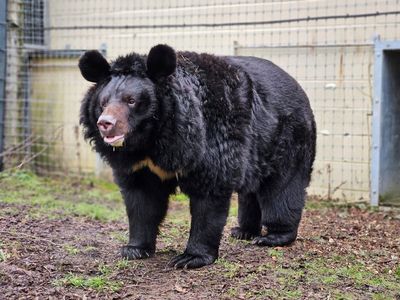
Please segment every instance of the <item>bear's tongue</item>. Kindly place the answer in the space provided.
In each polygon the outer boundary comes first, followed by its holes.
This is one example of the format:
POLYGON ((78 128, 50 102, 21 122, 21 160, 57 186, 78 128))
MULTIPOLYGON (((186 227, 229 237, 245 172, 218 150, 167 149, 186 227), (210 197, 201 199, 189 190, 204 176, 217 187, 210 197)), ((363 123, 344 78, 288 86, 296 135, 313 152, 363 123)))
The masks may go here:
POLYGON ((104 137, 104 141, 107 143, 112 144, 121 139, 125 136, 123 135, 118 135, 116 136, 106 136, 104 137))

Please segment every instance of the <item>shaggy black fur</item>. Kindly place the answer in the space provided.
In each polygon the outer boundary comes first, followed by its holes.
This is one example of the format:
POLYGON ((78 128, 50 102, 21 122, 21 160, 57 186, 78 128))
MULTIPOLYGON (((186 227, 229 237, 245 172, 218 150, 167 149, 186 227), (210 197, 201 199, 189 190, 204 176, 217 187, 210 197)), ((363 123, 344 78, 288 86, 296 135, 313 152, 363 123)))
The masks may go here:
MULTIPOLYGON (((174 192, 177 185, 190 197, 190 210, 192 217, 190 236, 184 253, 172 259, 170 265, 179 268, 184 267, 193 268, 211 264, 218 256, 219 244, 228 213, 230 197, 235 190, 239 196, 239 227, 232 229, 232 236, 241 239, 253 239, 256 245, 277 246, 291 244, 296 238, 305 198, 305 189, 309 183, 315 154, 316 132, 314 118, 306 95, 296 81, 281 69, 269 61, 252 57, 223 57, 185 52, 176 53, 167 45, 159 45, 151 50, 148 57, 132 54, 119 58, 112 63, 107 74, 102 74, 83 99, 81 110, 81 122, 85 129, 85 136, 113 169, 116 182, 120 186, 126 205, 130 227, 129 244, 122 249, 122 255, 130 259, 149 257, 154 254, 158 227, 166 214, 169 195, 174 192), (124 105, 127 95, 136 99, 135 108, 130 108, 128 117, 116 116, 121 123, 126 122, 129 127, 123 147, 113 149, 103 141, 96 124, 103 108, 112 104, 124 105), (134 165, 148 158, 157 166, 169 174, 175 175, 162 180, 148 167, 133 169, 134 165), (261 226, 267 227, 268 233, 262 237, 261 226)), ((80 69, 85 78, 92 78, 96 68, 96 62, 102 59, 90 52, 81 58, 80 69)))

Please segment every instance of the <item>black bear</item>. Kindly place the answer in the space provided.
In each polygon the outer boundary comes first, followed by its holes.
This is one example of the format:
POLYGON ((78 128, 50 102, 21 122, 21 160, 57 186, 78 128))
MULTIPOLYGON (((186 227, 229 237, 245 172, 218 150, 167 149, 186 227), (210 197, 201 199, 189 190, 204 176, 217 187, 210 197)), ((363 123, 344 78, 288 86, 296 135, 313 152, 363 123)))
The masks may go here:
POLYGON ((226 222, 232 193, 237 191, 239 198, 238 227, 232 229, 232 236, 239 239, 253 239, 254 244, 265 246, 283 246, 295 241, 306 195, 305 190, 309 183, 315 154, 316 138, 315 120, 306 95, 295 79, 269 61, 253 57, 218 56, 188 52, 176 52, 168 45, 157 45, 151 49, 147 56, 134 53, 118 58, 110 64, 95 50, 86 52, 80 59, 79 68, 84 78, 95 83, 87 92, 82 102, 80 120, 84 128, 85 138, 91 141, 95 149, 112 168, 115 180, 119 186, 124 199, 129 220, 129 243, 122 248, 122 257, 129 259, 147 258, 155 254, 157 230, 167 211, 169 195, 175 192, 177 186, 190 197, 191 228, 186 250, 171 260, 169 265, 178 268, 195 268, 213 263, 217 259, 223 228, 226 222), (267 234, 261 234, 262 226, 267 227, 267 234))

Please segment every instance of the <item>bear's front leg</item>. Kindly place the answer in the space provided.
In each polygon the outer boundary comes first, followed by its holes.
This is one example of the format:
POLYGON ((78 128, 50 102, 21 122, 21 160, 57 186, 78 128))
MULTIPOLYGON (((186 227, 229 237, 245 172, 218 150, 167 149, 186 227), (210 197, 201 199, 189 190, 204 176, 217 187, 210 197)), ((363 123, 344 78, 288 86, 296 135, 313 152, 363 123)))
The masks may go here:
POLYGON ((117 182, 120 186, 125 201, 126 209, 129 221, 129 241, 127 245, 122 247, 121 253, 123 258, 130 259, 128 260, 147 258, 154 255, 156 246, 156 239, 159 225, 165 216, 168 205, 168 197, 174 191, 176 183, 172 182, 164 182, 154 175, 146 171, 142 171, 131 175, 130 178, 118 178, 117 182))
POLYGON ((218 252, 223 229, 228 215, 231 192, 229 194, 222 196, 211 196, 211 195, 204 199, 196 197, 191 197, 190 202, 190 211, 192 216, 190 234, 186 249, 184 253, 173 258, 169 263, 169 267, 182 268, 197 268, 211 264, 218 258, 218 252))

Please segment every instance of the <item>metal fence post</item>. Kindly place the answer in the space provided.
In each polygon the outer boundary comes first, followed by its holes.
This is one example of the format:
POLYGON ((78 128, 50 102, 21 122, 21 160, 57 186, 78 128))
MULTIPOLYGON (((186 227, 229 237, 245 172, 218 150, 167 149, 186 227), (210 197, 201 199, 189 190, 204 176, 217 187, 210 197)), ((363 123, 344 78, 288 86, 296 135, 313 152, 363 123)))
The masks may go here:
MULTIPOLYGON (((6 73, 6 59, 7 29, 7 2, 8 1, 4 0, 0 2, 0 153, 4 152, 4 132, 5 126, 4 122, 5 108, 5 95, 6 73)), ((3 159, 0 155, 0 172, 3 168, 3 159)))

